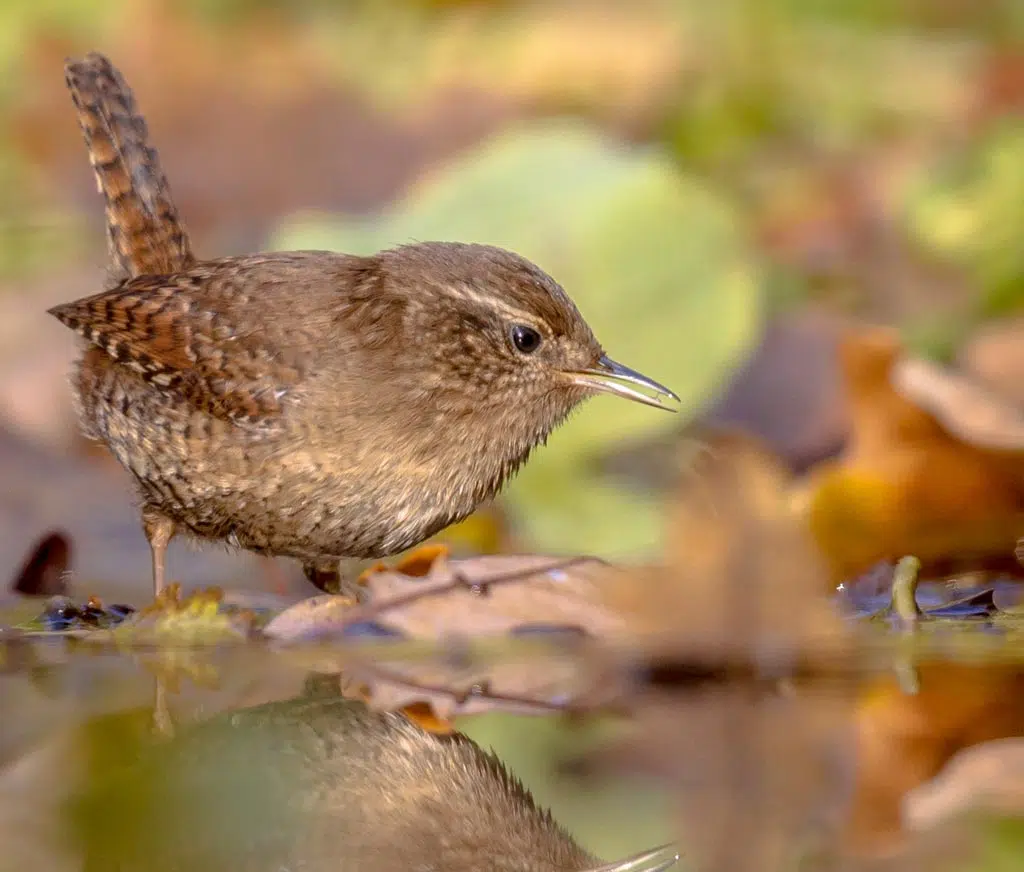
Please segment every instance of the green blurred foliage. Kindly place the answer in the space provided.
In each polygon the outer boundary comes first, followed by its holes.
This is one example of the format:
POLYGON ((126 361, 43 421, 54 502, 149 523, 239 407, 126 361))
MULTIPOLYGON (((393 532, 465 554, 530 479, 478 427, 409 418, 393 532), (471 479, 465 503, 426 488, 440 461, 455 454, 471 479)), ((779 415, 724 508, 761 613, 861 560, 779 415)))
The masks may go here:
POLYGON ((616 724, 593 720, 578 724, 567 724, 563 719, 491 713, 459 719, 457 727, 483 747, 492 749, 526 785, 541 806, 556 808, 558 821, 594 854, 607 858, 623 857, 676 839, 673 817, 675 806, 670 790, 651 779, 598 776, 595 781, 569 777, 562 772, 569 764, 617 737, 616 724))
POLYGON ((979 849, 976 856, 963 866, 964 872, 1014 872, 1021 868, 1021 859, 1024 854, 1024 823, 1018 818, 997 818, 982 822, 982 831, 987 837, 979 841, 979 849))
POLYGON ((1024 123, 1012 121, 998 126, 974 147, 946 158, 924 178, 917 194, 909 203, 908 218, 910 227, 927 248, 963 267, 981 292, 977 302, 982 315, 999 315, 1018 310, 1024 302, 1024 248, 1019 239, 1024 223, 1024 123))
MULTIPOLYGON (((707 174, 719 196, 747 195, 751 177, 768 165, 801 160, 803 154, 825 151, 852 157, 898 136, 943 138, 942 126, 952 121, 983 55, 994 48, 1011 46, 1024 35, 1024 4, 1011 0, 928 2, 924 0, 730 0, 720 3, 697 3, 692 0, 649 0, 635 5, 637 18, 680 30, 678 82, 662 98, 650 129, 689 170, 707 174)), ((529 27, 546 4, 489 0, 446 2, 442 0, 353 0, 340 5, 326 0, 184 0, 173 7, 213 31, 227 33, 253 21, 277 21, 282 38, 302 41, 329 75, 398 110, 417 106, 437 83, 457 80, 502 91, 502 74, 510 81, 531 80, 532 60, 547 69, 547 57, 533 58, 530 51, 551 51, 529 43, 529 27)), ((125 8, 124 0, 48 0, 38 3, 0 3, 0 113, 38 85, 25 78, 21 61, 26 47, 42 34, 65 35, 81 46, 107 45, 125 8)), ((971 255, 934 241, 935 253, 958 264, 966 257, 983 290, 986 312, 999 312, 1015 303, 1021 268, 998 239, 1008 216, 994 197, 979 197, 973 207, 979 224, 995 227, 997 232, 971 255)), ((573 89, 549 82, 542 103, 567 111, 601 114, 601 88, 573 89)), ((3 173, 1 168, 12 163, 8 144, 0 134, 0 175, 12 176, 9 191, 26 190, 22 172, 3 173)), ((967 130, 950 159, 976 162, 988 173, 967 130)), ((939 182, 935 195, 959 196, 953 179, 939 182)), ((784 282, 789 289, 806 287, 805 277, 795 273, 784 282)), ((0 259, 0 269, 19 253, 6 251, 0 259)))
POLYGON ((852 149, 897 131, 934 123, 947 110, 950 92, 960 88, 973 54, 968 32, 952 31, 934 35, 927 28, 913 27, 907 3, 821 2, 798 0, 764 3, 757 0, 738 0, 719 4, 679 4, 691 32, 692 69, 666 109, 665 135, 681 158, 714 170, 761 159, 781 142, 834 149, 852 149))
MULTIPOLYGON (((310 218, 289 225, 271 242, 277 248, 322 248, 367 253, 413 240, 442 239, 489 243, 512 249, 537 262, 566 286, 611 356, 671 386, 683 400, 684 418, 699 409, 746 352, 759 330, 761 295, 754 261, 744 246, 744 228, 728 202, 698 180, 679 173, 664 155, 653 149, 625 150, 577 124, 554 122, 511 130, 426 180, 390 213, 374 221, 310 218)), ((653 507, 641 505, 588 477, 588 461, 613 442, 679 422, 648 408, 605 397, 592 400, 539 451, 508 490, 507 497, 530 542, 543 549, 619 556, 655 545, 658 527, 653 507)))

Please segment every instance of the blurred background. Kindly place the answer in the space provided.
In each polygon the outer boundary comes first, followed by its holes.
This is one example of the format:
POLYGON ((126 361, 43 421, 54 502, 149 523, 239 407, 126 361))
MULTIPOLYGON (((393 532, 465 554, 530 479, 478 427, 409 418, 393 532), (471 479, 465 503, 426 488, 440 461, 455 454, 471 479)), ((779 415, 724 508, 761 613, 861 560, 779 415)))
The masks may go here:
MULTIPOLYGON (((97 48, 112 57, 134 88, 201 256, 278 247, 324 247, 361 252, 428 237, 507 245, 537 261, 565 285, 614 356, 672 386, 685 401, 681 419, 606 399, 593 400, 539 452, 496 507, 466 533, 470 544, 635 557, 660 547, 657 489, 671 474, 664 461, 687 424, 705 419, 739 423, 766 439, 799 471, 840 451, 851 425, 835 351, 838 326, 856 320, 895 325, 914 351, 949 360, 982 326, 1012 317, 1024 297, 1024 249, 1017 238, 1024 215, 1024 8, 1011 0, 773 0, 597 2, 297 0, 49 0, 0 5, 0 414, 4 566, 15 566, 34 537, 55 526, 75 535, 75 569, 88 576, 141 576, 148 560, 121 472, 78 443, 65 377, 76 346, 72 334, 44 313, 47 306, 101 289, 105 280, 102 211, 62 77, 63 58, 97 48)), ((218 579, 235 558, 194 554, 176 542, 172 574, 218 579)))
MULTIPOLYGON (((588 404, 538 452, 502 498, 446 536, 466 551, 538 551, 647 559, 665 547, 662 499, 676 485, 693 435, 708 425, 738 426, 764 440, 805 484, 801 505, 832 570, 825 589, 909 552, 940 565, 951 557, 1010 563, 1024 524, 1024 319, 1024 5, 1017 0, 547 0, 292 0, 1 0, 0 22, 0 568, 12 577, 35 541, 52 529, 70 534, 68 562, 86 587, 97 579, 141 598, 149 583, 149 557, 125 474, 78 437, 65 378, 76 350, 73 335, 44 312, 49 306, 100 290, 106 282, 102 209, 62 76, 64 57, 100 49, 120 67, 135 91, 200 257, 300 246, 367 252, 421 238, 503 244, 536 261, 563 283, 614 357, 670 386, 684 399, 679 417, 599 397, 588 404), (891 369, 896 358, 943 365, 896 393, 891 369)), ((578 806, 547 779, 548 759, 568 741, 549 723, 524 730, 484 719, 474 729, 482 740, 505 746, 511 764, 596 850, 640 849, 666 833, 659 796, 635 800, 627 827, 617 793, 578 806)), ((189 583, 261 583, 309 593, 294 569, 174 542, 170 574, 189 583)))

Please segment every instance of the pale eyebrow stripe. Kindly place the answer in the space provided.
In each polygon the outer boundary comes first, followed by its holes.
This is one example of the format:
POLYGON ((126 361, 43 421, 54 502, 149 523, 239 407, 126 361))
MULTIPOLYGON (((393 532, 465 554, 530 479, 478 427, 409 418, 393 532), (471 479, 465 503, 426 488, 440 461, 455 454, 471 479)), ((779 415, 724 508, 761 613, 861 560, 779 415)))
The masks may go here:
POLYGON ((493 297, 481 293, 469 286, 460 284, 461 285, 445 285, 445 289, 451 296, 481 305, 488 308, 495 309, 508 316, 548 333, 551 329, 533 314, 517 308, 493 297))

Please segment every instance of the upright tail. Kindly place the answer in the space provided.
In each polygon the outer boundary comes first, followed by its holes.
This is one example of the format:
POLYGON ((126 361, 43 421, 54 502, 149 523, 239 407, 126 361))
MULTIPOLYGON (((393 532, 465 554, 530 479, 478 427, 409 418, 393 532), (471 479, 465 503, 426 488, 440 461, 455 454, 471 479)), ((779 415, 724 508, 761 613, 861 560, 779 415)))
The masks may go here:
POLYGON ((99 189, 105 200, 108 248, 116 279, 121 280, 144 274, 168 274, 182 270, 194 262, 190 239, 179 217, 156 151, 150 144, 147 124, 138 110, 131 90, 121 74, 104 55, 92 51, 84 59, 65 63, 65 76, 77 113, 99 189))

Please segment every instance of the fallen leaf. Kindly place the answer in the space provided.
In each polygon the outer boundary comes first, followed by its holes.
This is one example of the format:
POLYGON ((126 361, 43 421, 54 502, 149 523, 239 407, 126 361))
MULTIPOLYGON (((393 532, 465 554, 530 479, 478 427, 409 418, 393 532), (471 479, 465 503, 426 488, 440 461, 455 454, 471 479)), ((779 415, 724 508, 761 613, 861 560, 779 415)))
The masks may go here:
POLYGON ((503 555, 449 560, 443 547, 416 551, 393 569, 375 566, 362 577, 367 591, 366 600, 358 605, 330 595, 301 602, 272 619, 263 632, 278 642, 300 642, 333 638, 339 640, 370 636, 439 641, 457 637, 507 636, 528 631, 574 629, 597 637, 609 635, 622 624, 618 617, 599 605, 596 590, 609 565, 593 558, 558 558, 530 555, 503 555))
POLYGON ((1024 379, 1020 378, 1024 370, 1024 318, 1017 317, 1004 319, 983 325, 975 330, 958 352, 957 361, 967 375, 977 380, 1005 401, 1019 407, 1024 406, 1024 379))
POLYGON ((788 505, 789 474, 778 459, 751 438, 722 433, 694 460, 668 520, 668 545, 660 566, 640 570, 620 570, 602 584, 603 604, 622 619, 629 644, 610 652, 604 664, 607 674, 599 689, 631 714, 623 738, 583 760, 584 771, 612 769, 654 777, 672 792, 679 808, 681 836, 696 869, 718 871, 777 869, 819 846, 835 828, 852 784, 850 683, 839 678, 834 684, 782 678, 792 674, 826 673, 850 654, 848 632, 821 581, 825 570, 803 524, 788 505))
MULTIPOLYGON (((975 618, 986 617, 1013 607, 1018 602, 1023 591, 1018 581, 1002 578, 989 578, 981 573, 938 580, 925 581, 917 580, 914 585, 913 593, 919 616, 927 618, 975 618)), ((844 612, 852 617, 868 618, 891 616, 895 604, 894 585, 897 568, 885 562, 853 581, 840 585, 837 591, 837 599, 844 612)))
MULTIPOLYGON (((829 563, 833 584, 855 578, 876 564, 912 554, 922 561, 925 573, 971 569, 991 565, 1012 571, 1014 543, 1024 527, 1024 452, 995 450, 981 441, 982 427, 978 395, 972 392, 973 404, 956 413, 948 403, 937 416, 939 394, 946 400, 957 390, 962 401, 964 385, 933 379, 932 405, 923 404, 922 374, 935 372, 904 358, 897 333, 884 329, 863 329, 849 333, 841 345, 843 369, 850 397, 853 426, 848 446, 837 460, 818 466, 802 485, 802 500, 810 530, 829 563)), ((985 427, 990 443, 1001 425, 997 422, 985 427)), ((1002 445, 1010 444, 1015 436, 1003 436, 1002 445)))
POLYGON ((925 360, 903 359, 893 368, 892 379, 894 388, 906 397, 935 416, 936 420, 951 434, 966 443, 980 448, 1011 452, 1024 452, 1024 409, 1011 404, 975 380, 925 360))
POLYGON ((82 639, 99 643, 110 641, 120 645, 195 646, 215 645, 226 642, 244 642, 252 637, 256 624, 256 614, 249 609, 223 608, 224 592, 218 588, 203 589, 182 598, 178 584, 169 584, 152 604, 130 615, 106 634, 99 632, 85 634, 82 639))
POLYGON ((367 594, 362 602, 336 595, 315 596, 285 609, 264 627, 264 635, 285 647, 283 654, 313 670, 342 673, 342 691, 384 711, 402 711, 424 728, 437 733, 451 731, 454 717, 497 710, 533 714, 558 712, 580 695, 581 678, 577 660, 565 655, 580 639, 610 635, 618 620, 595 605, 594 586, 609 568, 603 562, 587 558, 561 559, 539 556, 496 556, 450 560, 445 546, 434 545, 418 548, 391 566, 373 565, 360 577, 367 594), (437 644, 403 657, 387 645, 359 645, 363 642, 427 641, 437 644), (510 641, 503 654, 482 658, 470 642, 486 638, 510 641), (514 642, 539 640, 531 651, 514 642))
POLYGON ((610 574, 599 590, 606 610, 620 617, 635 643, 645 652, 664 644, 678 657, 688 650, 708 656, 748 658, 754 651, 836 651, 846 637, 833 602, 825 595, 825 567, 799 516, 789 506, 790 475, 777 457, 752 438, 722 432, 688 454, 689 472, 669 513, 666 551, 659 566, 610 574))
POLYGON ((11 587, 13 592, 29 596, 54 596, 66 593, 67 587, 66 574, 71 564, 71 540, 64 532, 51 532, 42 538, 34 547, 23 566, 17 573, 11 587))
POLYGON ((349 597, 331 594, 326 594, 305 599, 287 608, 271 619, 263 629, 263 633, 270 638, 281 641, 311 641, 325 635, 329 635, 342 625, 343 618, 355 605, 355 600, 349 597))

